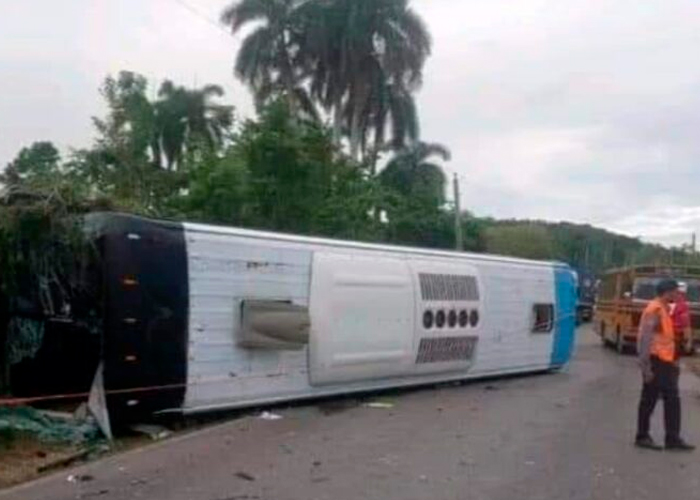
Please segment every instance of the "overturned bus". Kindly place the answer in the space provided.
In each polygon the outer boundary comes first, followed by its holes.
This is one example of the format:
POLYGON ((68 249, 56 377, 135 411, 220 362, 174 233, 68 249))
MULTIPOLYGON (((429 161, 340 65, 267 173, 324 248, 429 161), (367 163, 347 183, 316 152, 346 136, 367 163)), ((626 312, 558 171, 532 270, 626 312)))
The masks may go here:
POLYGON ((48 319, 41 346, 12 367, 16 395, 87 392, 99 378, 111 421, 127 421, 154 413, 191 413, 235 408, 308 398, 508 374, 556 371, 569 363, 574 347, 577 296, 575 274, 564 264, 483 255, 350 242, 188 223, 167 222, 114 213, 89 214, 84 225, 97 250, 97 259, 91 266, 89 304, 64 304, 62 316, 48 319))

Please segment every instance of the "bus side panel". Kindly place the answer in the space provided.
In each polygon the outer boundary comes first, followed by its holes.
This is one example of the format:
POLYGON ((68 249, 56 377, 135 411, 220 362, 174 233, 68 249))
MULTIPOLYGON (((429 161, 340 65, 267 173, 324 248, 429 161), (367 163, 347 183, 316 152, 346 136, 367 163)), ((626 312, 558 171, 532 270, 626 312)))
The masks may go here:
POLYGON ((523 372, 546 370, 550 368, 553 339, 553 332, 536 333, 532 331, 534 316, 533 308, 537 304, 555 304, 555 291, 552 268, 536 268, 508 263, 483 263, 478 266, 483 287, 483 295, 484 309, 476 360, 470 375, 478 376, 498 374, 507 371, 519 371, 523 372))
POLYGON ((483 288, 477 267, 469 261, 459 262, 451 262, 424 260, 413 260, 410 265, 414 280, 414 289, 416 306, 415 317, 414 349, 416 354, 413 372, 417 375, 470 371, 478 354, 484 314, 483 288), (438 314, 447 319, 442 326, 438 325, 438 314))
POLYGON ((554 274, 556 297, 555 332, 551 363, 553 367, 560 367, 566 364, 570 359, 573 351, 575 340, 576 316, 576 285, 574 275, 569 269, 563 268, 555 268, 554 274))
POLYGON ((244 401, 292 395, 308 390, 307 349, 293 350, 249 349, 238 346, 242 303, 247 300, 287 301, 300 306, 308 306, 312 251, 289 244, 195 231, 190 231, 186 224, 186 233, 189 267, 190 309, 189 326, 190 330, 188 384, 184 408, 211 407, 223 407, 244 401))
POLYGON ((311 320, 311 339, 309 357, 311 386, 384 378, 412 374, 414 363, 414 349, 413 340, 415 309, 414 289, 410 269, 406 261, 393 258, 360 256, 317 251, 314 256, 310 306, 311 320))

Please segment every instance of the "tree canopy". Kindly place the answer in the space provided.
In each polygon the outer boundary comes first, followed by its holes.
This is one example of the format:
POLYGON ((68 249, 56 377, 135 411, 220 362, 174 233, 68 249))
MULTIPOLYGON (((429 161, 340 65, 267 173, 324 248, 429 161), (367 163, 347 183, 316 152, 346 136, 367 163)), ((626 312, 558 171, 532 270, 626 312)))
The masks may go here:
POLYGON ((243 40, 235 62, 235 74, 252 88, 259 103, 275 95, 284 94, 287 100, 311 117, 317 117, 317 106, 332 115, 334 141, 339 145, 342 136, 348 139, 350 156, 355 159, 371 157, 386 144, 387 130, 391 131, 391 146, 401 147, 419 138, 419 118, 413 94, 421 85, 423 68, 431 49, 429 30, 405 0, 236 0, 224 12, 221 19, 236 35, 244 26, 255 25, 243 40))

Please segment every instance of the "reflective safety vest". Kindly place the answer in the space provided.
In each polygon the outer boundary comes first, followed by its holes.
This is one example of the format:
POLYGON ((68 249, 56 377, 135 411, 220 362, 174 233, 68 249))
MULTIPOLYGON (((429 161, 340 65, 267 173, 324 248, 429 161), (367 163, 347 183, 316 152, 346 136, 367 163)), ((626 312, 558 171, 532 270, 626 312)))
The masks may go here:
POLYGON ((657 316, 659 320, 652 342, 651 349, 651 355, 657 357, 662 361, 671 363, 676 360, 676 342, 673 321, 666 305, 656 298, 650 302, 643 313, 642 322, 651 315, 657 316))

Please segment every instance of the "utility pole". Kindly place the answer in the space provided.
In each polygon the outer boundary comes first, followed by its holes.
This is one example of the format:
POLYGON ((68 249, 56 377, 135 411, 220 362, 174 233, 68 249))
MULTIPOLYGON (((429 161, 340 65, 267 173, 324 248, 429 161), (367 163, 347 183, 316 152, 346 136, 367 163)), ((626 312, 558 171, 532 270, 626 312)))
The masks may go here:
POLYGON ((695 256, 697 247, 696 245, 697 243, 697 236, 695 232, 694 231, 692 235, 691 252, 693 256, 695 256))
POLYGON ((457 173, 454 173, 453 182, 454 197, 455 213, 455 247, 457 251, 462 251, 464 247, 463 246, 463 237, 461 221, 461 211, 459 182, 458 178, 457 173))

